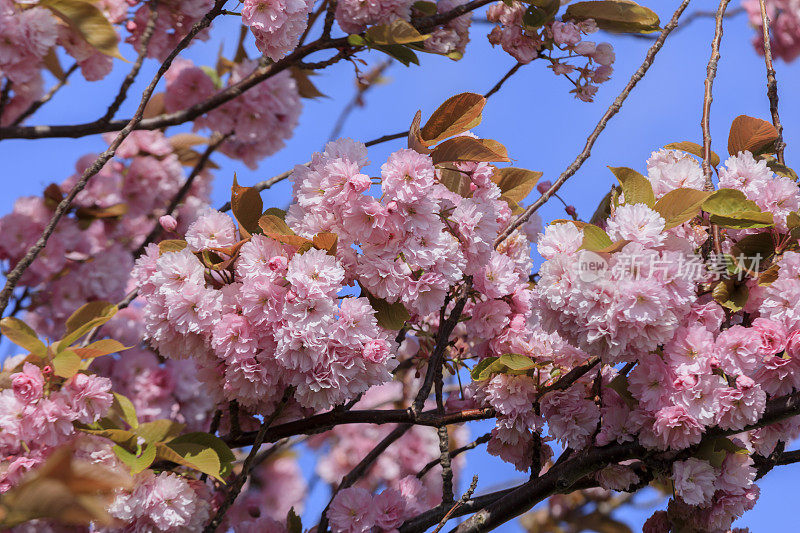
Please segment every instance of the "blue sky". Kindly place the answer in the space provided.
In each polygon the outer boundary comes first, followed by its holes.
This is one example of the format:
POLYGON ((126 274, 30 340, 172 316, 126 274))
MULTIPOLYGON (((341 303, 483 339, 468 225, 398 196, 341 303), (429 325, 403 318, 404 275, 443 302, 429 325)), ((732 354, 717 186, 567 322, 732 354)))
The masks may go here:
MULTIPOLYGON (((670 37, 654 64, 595 145, 591 157, 559 193, 577 207, 579 215, 587 219, 614 179, 606 166, 627 166, 643 171, 649 153, 672 141, 701 141, 700 121, 704 80, 714 22, 706 17, 670 37)), ((601 86, 594 103, 579 102, 569 92, 571 85, 536 61, 522 68, 486 105, 483 123, 473 131, 481 137, 496 139, 505 145, 516 166, 543 171, 543 179, 554 180, 582 149, 587 135, 639 65, 651 42, 643 39, 596 34, 594 40, 613 42, 617 57, 613 79, 601 86)), ((459 63, 434 55, 421 56, 421 67, 394 65, 385 73, 390 82, 375 88, 367 95, 367 108, 355 110, 344 126, 343 135, 364 141, 406 129, 418 108, 423 111, 423 120, 445 99, 461 91, 486 92, 516 62, 499 49, 493 49, 484 38, 491 26, 475 24, 466 55, 459 63)), ((300 126, 283 151, 263 161, 255 172, 218 154, 213 158, 221 167, 217 172, 212 202, 219 207, 227 199, 234 171, 241 185, 250 185, 308 160, 312 152, 323 146, 338 115, 354 93, 353 66, 342 62, 314 77, 315 84, 330 97, 306 102, 300 126)), ((750 43, 754 33, 743 14, 726 21, 711 117, 713 149, 721 155, 726 154, 728 128, 733 118, 741 114, 769 119, 763 59, 754 52, 750 43)), ((83 153, 100 151, 106 147, 99 136, 80 139, 10 140, 0 141, 0 215, 9 212, 17 196, 39 194, 48 183, 61 181, 74 172, 74 163, 83 153)), ((76 78, 32 118, 27 124, 65 124, 93 120, 103 113, 129 67, 117 61, 115 72, 102 82, 89 84, 76 78)), ((757 507, 736 524, 759 530, 788 530, 796 521, 785 497, 794 474, 792 466, 779 468, 759 482, 763 493, 757 507)), ((786 156, 789 165, 800 163, 795 143, 800 141, 800 99, 792 97, 800 83, 800 62, 788 65, 778 60, 775 65, 782 98, 780 106, 788 146, 786 156)), ((480 475, 479 490, 496 490, 504 480, 522 481, 522 475, 480 449, 469 453, 468 476, 462 476, 462 491, 474 472, 480 475)), ((221 42, 230 56, 239 32, 235 16, 215 25, 209 41, 193 46, 186 55, 201 64, 213 64, 221 42)), ((370 148, 371 173, 375 176, 381 163, 390 152, 404 146, 401 140, 370 148)), ((285 182, 264 194, 265 205, 281 206, 287 203, 290 187, 285 182)), ((321 486, 313 493, 305 522, 310 526, 327 500, 321 486)), ((656 10, 665 24, 678 1, 642 2, 656 10)), ((563 206, 555 199, 539 211, 545 221, 564 217, 563 206)), ((621 514, 636 530, 653 510, 629 510, 621 514)), ((150 60, 129 94, 140 94, 156 67, 150 60)), ((716 9, 716 2, 700 0, 686 11, 716 9)), ((472 435, 479 436, 490 427, 485 423, 474 423, 472 435)), ((136 105, 131 100, 118 116, 130 116, 136 105)), ((500 531, 518 531, 514 522, 503 526, 500 531)), ((128 60, 135 57, 130 47, 121 47, 128 60)), ((375 54, 364 57, 373 63, 383 58, 375 54)))

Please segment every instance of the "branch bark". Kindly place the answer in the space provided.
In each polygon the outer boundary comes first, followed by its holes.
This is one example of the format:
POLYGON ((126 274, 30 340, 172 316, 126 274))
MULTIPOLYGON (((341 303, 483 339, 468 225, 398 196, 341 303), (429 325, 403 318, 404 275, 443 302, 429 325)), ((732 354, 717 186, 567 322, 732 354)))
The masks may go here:
POLYGON ((764 50, 765 62, 767 78, 767 95, 770 105, 770 110, 774 126, 778 132, 778 138, 775 145, 776 149, 777 160, 781 165, 785 165, 784 153, 785 145, 783 137, 783 129, 778 110, 778 101, 779 101, 776 76, 772 60, 769 25, 770 21, 766 9, 766 0, 759 0, 760 10, 762 21, 762 26, 764 50))

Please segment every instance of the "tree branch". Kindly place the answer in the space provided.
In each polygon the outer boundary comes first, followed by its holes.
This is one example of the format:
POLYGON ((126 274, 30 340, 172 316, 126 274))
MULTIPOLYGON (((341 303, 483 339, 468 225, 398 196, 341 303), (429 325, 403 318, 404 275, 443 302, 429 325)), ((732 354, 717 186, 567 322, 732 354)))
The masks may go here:
POLYGON ((766 9, 765 0, 759 0, 760 9, 762 20, 762 25, 765 63, 767 76, 767 94, 770 104, 770 110, 774 125, 778 132, 778 138, 775 144, 776 148, 777 160, 781 165, 785 165, 784 153, 785 145, 783 137, 783 128, 780 119, 778 109, 778 93, 776 75, 773 65, 772 58, 769 26, 770 22, 766 9))
POLYGON ((34 102, 20 115, 10 125, 15 126, 21 123, 53 98, 56 93, 65 85, 67 84, 68 79, 78 68, 77 61, 64 73, 63 78, 58 81, 48 92, 35 102, 34 102))
POLYGON ((633 75, 625 87, 605 113, 587 139, 585 146, 570 166, 566 169, 546 192, 513 221, 495 241, 495 248, 531 217, 533 213, 548 201, 569 178, 577 172, 585 161, 590 157, 592 148, 600 134, 605 128, 609 120, 618 113, 622 105, 632 90, 647 72, 654 61, 656 55, 662 47, 667 37, 677 25, 679 19, 691 0, 683 0, 669 21, 648 51, 642 64, 633 75))
POLYGON ((720 47, 723 31, 723 27, 722 20, 730 0, 720 0, 719 6, 716 16, 715 33, 712 43, 712 52, 707 67, 707 74, 704 85, 705 86, 701 124, 703 137, 703 157, 702 166, 705 177, 705 190, 713 190, 712 171, 710 162, 711 152, 710 111, 711 104, 713 100, 713 82, 716 75, 718 62, 720 58, 720 47))

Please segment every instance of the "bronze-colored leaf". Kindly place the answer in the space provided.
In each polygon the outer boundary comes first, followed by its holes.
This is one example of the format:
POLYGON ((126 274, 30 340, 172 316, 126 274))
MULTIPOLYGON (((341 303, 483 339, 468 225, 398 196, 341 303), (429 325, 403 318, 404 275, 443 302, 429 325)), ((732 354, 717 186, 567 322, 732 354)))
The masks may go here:
POLYGON ((512 167, 508 167, 500 169, 496 169, 492 180, 497 184, 503 194, 518 203, 522 202, 533 189, 543 173, 538 171, 533 171, 525 169, 512 167))
POLYGON ((334 233, 322 232, 314 236, 312 240, 314 246, 319 249, 327 251, 329 255, 335 256, 338 242, 338 235, 334 233))
POLYGON ((365 36, 370 43, 380 45, 391 45, 415 43, 423 41, 431 36, 421 34, 415 27, 405 20, 398 18, 388 24, 373 26, 366 31, 365 36))
POLYGON ((416 114, 409 129, 408 138, 408 148, 422 154, 430 154, 431 150, 427 147, 422 138, 420 129, 421 115, 421 111, 417 110, 416 114))
POLYGON ((119 51, 118 45, 119 37, 115 29, 99 8, 91 2, 83 0, 40 0, 39 5, 47 8, 64 21, 89 44, 98 51, 106 55, 124 60, 119 51))
POLYGON ((590 1, 577 2, 570 5, 563 16, 563 20, 583 21, 589 19, 594 19, 600 29, 613 32, 628 33, 650 33, 658 30, 660 21, 656 13, 649 9, 629 0, 595 0, 590 1))
POLYGON ((66 75, 57 56, 55 47, 51 47, 43 59, 44 66, 55 78, 62 82, 66 80, 66 75))
POLYGON ((421 136, 425 145, 430 146, 450 137, 460 134, 480 124, 482 116, 482 111, 486 101, 483 96, 473 93, 461 93, 450 98, 437 108, 421 130, 421 136))
MULTIPOLYGON (((679 150, 694 155, 702 159, 704 158, 704 147, 694 142, 687 141, 681 142, 671 143, 664 146, 663 148, 679 150)), ((713 167, 717 167, 720 163, 720 157, 712 150, 710 153, 710 163, 713 167)))
POLYGON ((460 171, 451 164, 443 164, 438 166, 437 171, 437 177, 439 182, 449 190, 465 198, 472 197, 471 179, 464 172, 460 171))
POLYGON ((656 202, 654 208, 665 220, 665 229, 673 228, 686 222, 697 216, 704 201, 708 199, 712 191, 702 191, 694 189, 684 188, 679 188, 668 192, 656 202))
POLYGON ((460 136, 445 141, 438 145, 431 154, 434 164, 445 162, 462 161, 485 162, 509 162, 510 160, 504 146, 496 141, 489 139, 477 139, 465 136, 460 136))
POLYGON ((300 69, 295 67, 290 68, 290 73, 296 84, 298 90, 298 94, 303 98, 312 99, 326 96, 325 94, 321 93, 311 80, 309 76, 313 74, 313 71, 300 69))
POLYGON ((231 209, 236 219, 239 223, 241 233, 243 238, 249 237, 252 233, 260 233, 259 220, 261 217, 263 207, 263 203, 259 191, 252 187, 239 187, 235 173, 231 190, 231 209))
POLYGON ((167 253, 177 252, 182 250, 188 246, 187 242, 185 240, 175 239, 167 239, 159 242, 158 246, 160 255, 167 253))
POLYGON ((165 92, 159 92, 153 94, 146 105, 143 114, 143 118, 146 119, 155 117, 165 113, 165 92))
POLYGON ((732 123, 729 135, 728 144, 728 151, 730 155, 736 155, 742 151, 749 151, 755 155, 765 152, 772 152, 774 149, 774 144, 779 136, 775 127, 769 122, 756 118, 743 115, 739 115, 732 123))
POLYGON ((77 209, 75 213, 78 218, 91 220, 98 219, 117 218, 127 214, 129 207, 127 203, 118 203, 107 207, 81 207, 77 209))

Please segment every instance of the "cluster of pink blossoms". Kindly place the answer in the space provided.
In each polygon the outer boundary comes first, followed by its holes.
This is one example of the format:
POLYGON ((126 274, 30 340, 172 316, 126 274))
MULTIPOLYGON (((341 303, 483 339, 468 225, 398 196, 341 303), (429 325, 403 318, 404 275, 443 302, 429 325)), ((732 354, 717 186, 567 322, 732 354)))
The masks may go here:
POLYGON ((308 25, 308 16, 314 4, 314 0, 245 0, 242 7, 242 23, 249 27, 255 38, 257 48, 267 57, 277 62, 297 46, 301 35, 308 25))
MULTIPOLYGON (((194 24, 198 22, 210 11, 214 4, 214 0, 163 0, 158 2, 156 9, 157 15, 153 33, 147 47, 147 56, 163 61, 191 29, 194 24)), ((152 13, 152 7, 150 3, 144 2, 138 8, 130 19, 125 24, 130 35, 125 39, 140 53, 143 37, 152 13)), ((208 39, 208 31, 204 30, 195 38, 203 40, 208 39)), ((134 0, 126 0, 130 5, 135 6, 138 2, 134 0)))
POLYGON ((186 234, 187 249, 159 254, 158 247, 152 244, 133 270, 145 302, 146 336, 161 355, 177 359, 194 358, 201 367, 200 378, 216 392, 219 400, 235 400, 252 411, 270 411, 286 387, 295 386, 294 397, 302 407, 318 410, 338 405, 375 385, 392 379, 389 371, 395 366, 388 334, 378 326, 367 298, 339 297, 345 275, 344 270, 336 258, 317 248, 298 254, 297 248, 256 233, 242 246, 231 277, 209 273, 197 256, 204 251, 235 245, 239 240, 233 220, 225 214, 210 210, 191 225, 186 234))
POLYGON ((523 19, 526 9, 526 4, 515 0, 510 6, 503 2, 496 3, 487 10, 487 19, 497 24, 489 35, 489 41, 494 45, 500 44, 504 50, 522 64, 526 64, 540 57, 544 57, 551 62, 550 67, 556 75, 564 75, 576 86, 572 91, 578 99, 588 102, 592 101, 599 84, 609 80, 613 71, 615 56, 612 45, 608 43, 599 43, 583 40, 583 36, 598 31, 597 25, 590 19, 579 23, 555 21, 537 29, 526 28, 523 19), (553 50, 558 50, 568 53, 563 57, 552 57, 553 50), (578 59, 585 63, 580 66, 573 65, 569 61, 578 59), (551 49, 551 54, 542 56, 542 51, 551 49), (575 79, 569 78, 569 74, 578 74, 575 79))
MULTIPOLYGON (((61 220, 52 238, 22 278, 20 285, 30 289, 31 298, 26 319, 36 330, 53 338, 60 338, 65 319, 85 302, 93 300, 118 301, 126 295, 133 261, 132 253, 151 231, 165 208, 165 198, 173 198, 185 181, 185 173, 169 141, 161 132, 133 132, 118 150, 116 159, 110 161, 75 199, 71 215, 61 220)), ((0 219, 0 231, 4 236, 0 248, 0 258, 13 267, 40 235, 51 218, 55 205, 72 187, 86 167, 94 161, 96 155, 91 154, 80 158, 76 164, 76 173, 58 186, 53 185, 40 197, 25 197, 17 200, 13 211, 0 219)), ((185 199, 175 214, 183 230, 208 199, 210 174, 203 172, 195 181, 185 199)))
POLYGON ((338 533, 366 533, 372 531, 395 531, 406 520, 426 510, 426 490, 420 480, 413 476, 407 476, 375 495, 363 488, 351 487, 340 491, 333 500, 327 512, 327 516, 332 530, 338 533))
MULTIPOLYGON (((45 65, 45 57, 59 45, 75 59, 84 77, 89 81, 96 81, 105 77, 112 69, 112 58, 96 50, 75 30, 67 24, 60 21, 54 12, 42 6, 23 6, 8 0, 1 0, 0 5, 0 78, 6 77, 11 96, 0 118, 0 125, 10 125, 37 99, 42 96, 44 82, 41 72, 45 65)), ((116 0, 109 0, 97 4, 111 23, 118 23, 126 17, 126 2, 116 0)))
MULTIPOLYGON (((195 120, 194 130, 207 129, 219 135, 229 136, 220 147, 221 152, 232 158, 242 160, 249 168, 256 168, 260 160, 279 151, 293 134, 298 122, 302 107, 296 83, 288 71, 283 71, 256 85, 241 95, 195 120)), ((212 96, 217 89, 208 74, 188 60, 176 60, 165 76, 167 80, 165 106, 168 112, 179 111, 201 102, 212 96)), ((233 68, 227 84, 232 85, 249 76, 257 67, 257 61, 245 60, 233 68)))
POLYGON ((47 366, 43 368, 28 362, 22 363, 26 356, 21 355, 7 359, 4 363, 5 369, 13 369, 21 364, 21 371, 10 374, 11 388, 0 391, 0 485, 0 493, 5 492, 15 485, 25 473, 41 464, 54 450, 75 440, 78 436, 73 423, 90 424, 105 416, 112 404, 111 383, 107 378, 79 373, 66 381, 54 375, 52 369, 47 366))
MULTIPOLYGON (((800 4, 795 0, 767 0, 766 4, 770 33, 770 46, 773 57, 782 59, 787 62, 791 62, 800 55, 800 4)), ((750 22, 756 30, 753 40, 754 47, 760 54, 764 55, 763 24, 759 0, 743 0, 742 4, 748 15, 750 22)))
MULTIPOLYGON (((618 205, 603 225, 612 240, 620 242, 621 250, 603 256, 606 269, 596 273, 582 267, 601 256, 581 249, 585 231, 575 223, 550 224, 538 241, 539 252, 545 259, 534 292, 534 310, 528 322, 551 333, 550 343, 567 341, 581 349, 539 346, 533 359, 542 361, 543 369, 534 377, 499 374, 485 382, 476 382, 472 401, 493 406, 500 415, 488 449, 525 470, 531 465, 531 434, 542 433, 545 420, 551 438, 574 450, 635 440, 653 450, 681 451, 699 443, 711 427, 734 433, 760 420, 769 397, 780 397, 800 388, 796 375, 800 354, 800 315, 796 304, 800 296, 800 254, 787 250, 776 260, 777 280, 762 284, 754 277, 746 280, 750 298, 741 312, 726 311, 707 292, 698 296, 697 284, 712 282, 713 269, 697 251, 709 236, 703 227, 688 222, 665 231, 665 221, 658 212, 642 203, 618 205), (564 369, 586 360, 590 355, 602 358, 600 405, 596 404, 596 371, 586 375, 568 389, 540 394, 537 389, 563 356, 569 357, 564 369), (702 267, 688 275, 679 265, 698 264, 702 267), (531 412, 529 405, 539 399, 541 412, 531 412)), ((751 454, 770 455, 778 441, 788 441, 800 434, 800 420, 793 418, 755 430, 737 433, 732 441, 726 439, 728 452, 720 465, 700 456, 674 463, 672 475, 677 499, 671 506, 670 517, 687 516, 711 530, 723 529, 755 503, 758 493, 751 454)), ((800 208, 800 189, 791 179, 776 175, 747 151, 730 158, 720 172, 720 187, 738 189, 775 218, 772 229, 727 230, 722 247, 728 253, 740 239, 765 231, 779 244, 788 242, 787 215, 800 208)), ((654 153, 646 165, 656 199, 677 187, 703 189, 704 177, 697 161, 676 151, 664 150, 654 153)), ((623 491, 640 479, 628 465, 619 464, 598 472, 597 479, 603 487, 623 491)), ((540 465, 548 459, 549 449, 542 443, 540 465)))

